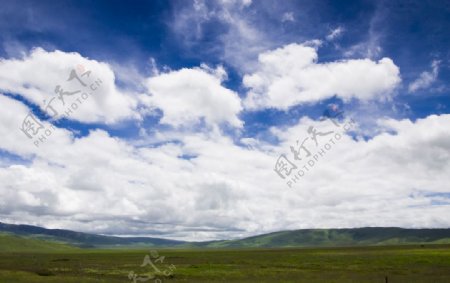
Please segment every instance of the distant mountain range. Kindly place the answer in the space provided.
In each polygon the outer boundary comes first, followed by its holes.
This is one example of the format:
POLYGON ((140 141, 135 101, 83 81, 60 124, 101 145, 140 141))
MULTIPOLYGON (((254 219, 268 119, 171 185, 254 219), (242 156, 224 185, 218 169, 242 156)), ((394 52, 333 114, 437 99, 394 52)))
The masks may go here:
MULTIPOLYGON (((3 242, 0 237, 0 245, 4 245, 8 241, 13 241, 18 246, 29 245, 33 247, 48 247, 49 242, 56 244, 51 247, 55 249, 62 248, 132 248, 155 247, 182 248, 254 248, 309 247, 358 246, 417 244, 450 244, 450 229, 411 229, 384 227, 377 227, 342 229, 306 229, 291 231, 285 231, 266 234, 235 240, 231 240, 200 242, 189 242, 147 237, 124 237, 106 236, 59 229, 48 229, 36 226, 7 224, 0 222, 0 232, 3 237, 3 242)), ((4 251, 5 247, 0 247, 0 251, 4 251)))
POLYGON ((49 240, 68 244, 83 248, 107 247, 122 246, 156 246, 167 247, 178 246, 186 243, 187 242, 147 237, 123 237, 107 236, 92 234, 60 229, 48 229, 36 226, 7 224, 0 222, 0 232, 5 232, 20 236, 31 237, 43 240, 49 240))

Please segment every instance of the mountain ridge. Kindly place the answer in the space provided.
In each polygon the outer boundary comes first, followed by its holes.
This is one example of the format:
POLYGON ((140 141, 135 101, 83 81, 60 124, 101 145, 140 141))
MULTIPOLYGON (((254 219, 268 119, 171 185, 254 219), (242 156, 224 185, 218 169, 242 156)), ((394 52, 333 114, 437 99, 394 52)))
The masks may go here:
POLYGON ((159 238, 145 237, 126 237, 108 236, 62 229, 49 229, 37 226, 21 224, 7 224, 0 221, 0 232, 7 232, 21 236, 33 236, 38 238, 54 240, 71 244, 79 247, 88 248, 100 246, 114 246, 139 244, 153 246, 167 246, 178 245, 185 242, 181 241, 171 240, 159 238))
POLYGON ((7 233, 22 237, 62 243, 71 245, 80 248, 157 247, 172 248, 255 248, 290 247, 318 247, 351 246, 393 245, 410 244, 450 244, 450 228, 423 228, 375 227, 326 229, 305 229, 275 232, 248 237, 240 239, 198 242, 180 241, 160 238, 146 237, 124 237, 100 235, 61 229, 49 229, 37 226, 18 224, 8 224, 0 222, 0 233, 7 233))

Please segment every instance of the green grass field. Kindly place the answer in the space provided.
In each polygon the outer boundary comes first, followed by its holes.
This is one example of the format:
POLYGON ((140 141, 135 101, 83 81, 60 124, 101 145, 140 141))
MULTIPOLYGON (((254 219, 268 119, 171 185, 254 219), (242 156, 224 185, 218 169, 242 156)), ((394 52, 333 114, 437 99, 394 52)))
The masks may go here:
POLYGON ((385 282, 386 275, 389 282, 450 282, 450 245, 417 245, 415 246, 367 247, 347 248, 318 248, 272 249, 208 250, 201 249, 187 250, 158 249, 159 256, 164 256, 163 262, 153 262, 161 271, 168 270, 170 265, 174 264, 173 275, 154 274, 150 265, 141 268, 145 255, 150 254, 150 250, 92 250, 72 249, 56 251, 11 252, 5 251, 0 252, 0 283, 33 282, 134 282, 127 277, 131 271, 140 276, 151 275, 157 276, 151 280, 135 282, 308 282, 385 282))

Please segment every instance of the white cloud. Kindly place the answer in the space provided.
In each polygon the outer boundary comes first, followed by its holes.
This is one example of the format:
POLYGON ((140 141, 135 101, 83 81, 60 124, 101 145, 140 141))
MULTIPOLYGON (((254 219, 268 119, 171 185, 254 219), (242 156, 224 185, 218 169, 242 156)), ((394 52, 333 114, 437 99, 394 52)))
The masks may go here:
POLYGON ((70 119, 88 123, 93 122, 114 123, 124 119, 140 117, 135 111, 138 102, 135 97, 117 89, 115 85, 115 76, 109 65, 93 60, 86 59, 77 53, 67 53, 59 51, 48 52, 42 49, 38 48, 31 51, 28 55, 21 59, 1 59, 0 64, 0 91, 11 93, 22 96, 45 111, 47 104, 52 98, 57 96, 55 89, 58 85, 65 91, 73 92, 80 90, 80 92, 71 96, 64 95, 64 106, 61 100, 56 99, 50 104, 61 116, 67 109, 83 92, 92 93, 89 99, 83 100, 83 105, 70 115, 70 119), (68 81, 71 70, 77 70, 80 77, 83 68, 91 71, 89 78, 85 75, 82 79, 87 86, 83 86, 75 79, 68 81), (88 87, 98 79, 103 83, 94 91, 88 87))
POLYGON ((328 41, 332 41, 336 39, 341 36, 344 31, 345 30, 341 27, 339 27, 335 29, 330 32, 326 37, 326 38, 328 41))
POLYGON ((242 4, 246 7, 250 6, 252 4, 252 0, 242 0, 242 4))
POLYGON ((204 119, 207 124, 212 125, 223 123, 228 123, 235 127, 242 127, 242 122, 237 116, 242 108, 239 96, 234 92, 226 88, 221 85, 227 74, 223 68, 212 69, 204 65, 200 68, 189 69, 185 68, 180 70, 162 74, 148 79, 147 84, 148 89, 151 94, 147 103, 162 110, 164 114, 160 123, 169 124, 175 126, 180 126, 198 122, 200 119, 204 119))
POLYGON ((416 121, 387 119, 378 121, 382 132, 369 140, 355 140, 345 135, 295 187, 289 189, 273 170, 278 155, 284 153, 291 158, 289 147, 297 139, 307 136, 306 129, 312 125, 324 132, 334 125, 328 121, 320 122, 303 118, 293 127, 272 129, 272 133, 280 140, 280 145, 271 145, 259 140, 242 139, 243 144, 252 144, 250 148, 237 146, 233 140, 218 132, 158 132, 150 145, 145 145, 146 140, 132 142, 113 137, 101 130, 91 131, 87 137, 74 138, 64 129, 41 147, 27 146, 29 142, 16 126, 28 110, 22 103, 0 95, 2 134, 0 148, 31 159, 29 163, 18 165, 5 164, 0 170, 0 215, 4 221, 111 234, 146 235, 194 240, 236 237, 286 229, 329 227, 382 226, 426 227, 442 227, 450 225, 448 217, 449 206, 433 204, 433 194, 448 192, 450 177, 450 134, 447 126, 450 122, 450 115, 431 116, 416 121))
MULTIPOLYGON (((252 4, 252 0, 219 0, 218 2, 220 5, 227 6, 241 5, 241 8, 250 6, 252 4)), ((194 1, 197 5, 202 2, 200 1, 202 0, 198 0, 194 1)))
POLYGON ((295 20, 295 18, 293 12, 287 12, 282 15, 282 22, 294 22, 295 20))
POLYGON ((383 29, 387 20, 388 11, 386 6, 384 2, 379 1, 375 5, 375 11, 370 19, 369 23, 369 27, 367 31, 366 36, 359 42, 353 45, 347 50, 343 53, 345 57, 358 57, 363 56, 363 57, 372 59, 379 58, 383 51, 382 45, 382 41, 384 37, 383 33, 383 29))
POLYGON ((192 4, 186 1, 184 5, 177 6, 173 19, 169 24, 172 30, 179 40, 177 42, 183 44, 195 54, 198 48, 202 49, 204 54, 218 57, 232 66, 237 66, 239 70, 249 70, 257 57, 254 55, 273 45, 272 40, 268 40, 267 34, 258 26, 254 23, 252 6, 252 2, 248 0, 233 0, 211 1, 197 0, 192 4), (211 24, 216 25, 220 25, 223 32, 218 33, 212 38, 208 38, 207 43, 204 40, 206 36, 212 36, 208 32, 211 24), (209 45, 213 42, 214 46, 209 45))
POLYGON ((440 62, 436 60, 434 60, 431 65, 432 70, 430 71, 426 71, 422 72, 418 78, 409 84, 408 88, 409 92, 415 92, 418 90, 423 89, 428 87, 434 82, 435 82, 439 73, 439 66, 440 62))
POLYGON ((259 54, 259 66, 256 72, 244 76, 243 82, 246 87, 250 89, 244 103, 245 107, 249 109, 272 108, 285 109, 298 104, 320 101, 335 95, 345 100, 354 98, 366 101, 372 99, 387 99, 400 81, 399 69, 390 58, 384 58, 376 62, 369 59, 347 60, 325 63, 317 63, 318 56, 315 48, 299 44, 290 44, 280 48, 259 54))
MULTIPOLYGON (((25 105, 18 101, 0 94, 0 103, 2 111, 0 111, 0 134, 2 137, 1 148, 13 153, 23 156, 29 157, 35 154, 36 147, 31 139, 28 138, 20 129, 24 120, 30 111, 25 105)), ((68 131, 64 129, 55 128, 49 138, 50 142, 42 144, 44 149, 52 150, 56 147, 63 145, 70 144, 73 135, 68 131)), ((51 124, 39 120, 37 121, 47 128, 50 128, 51 124)), ((39 133, 42 134, 42 128, 39 133)))

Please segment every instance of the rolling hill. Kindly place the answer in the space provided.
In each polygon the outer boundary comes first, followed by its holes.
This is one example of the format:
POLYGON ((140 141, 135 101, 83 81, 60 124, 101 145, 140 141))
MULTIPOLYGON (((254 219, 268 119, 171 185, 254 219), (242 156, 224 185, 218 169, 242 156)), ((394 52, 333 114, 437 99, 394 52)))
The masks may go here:
POLYGON ((77 250, 76 247, 54 241, 42 240, 32 238, 28 237, 19 236, 6 233, 0 233, 0 252, 22 252, 59 251, 70 251, 77 250))
MULTIPOLYGON (((0 222, 0 233, 6 233, 20 237, 8 239, 15 242, 33 240, 37 247, 45 243, 74 246, 80 248, 134 248, 153 247, 186 248, 269 248, 292 247, 319 247, 352 246, 395 245, 418 244, 450 244, 450 229, 409 229, 390 227, 375 227, 340 229, 307 229, 277 232, 249 237, 244 239, 202 242, 187 242, 147 237, 120 237, 91 234, 59 229, 48 229, 36 226, 7 224, 0 222)), ((0 244, 4 245, 6 238, 0 244)), ((5 250, 0 245, 0 251, 5 250)))
POLYGON ((450 243, 450 229, 409 229, 390 227, 368 227, 364 228, 338 229, 306 229, 291 231, 285 231, 255 236, 238 240, 213 242, 206 245, 209 247, 225 247, 229 248, 254 247, 322 247, 347 246, 395 245, 410 244, 446 244, 450 243))
POLYGON ((162 246, 167 247, 176 246, 186 243, 184 242, 157 238, 145 237, 121 237, 107 236, 92 234, 60 229, 48 229, 40 227, 28 225, 22 225, 6 224, 0 222, 0 232, 6 232, 17 235, 31 237, 42 240, 53 241, 60 242, 83 248, 108 248, 126 246, 124 247, 135 246, 162 246))

